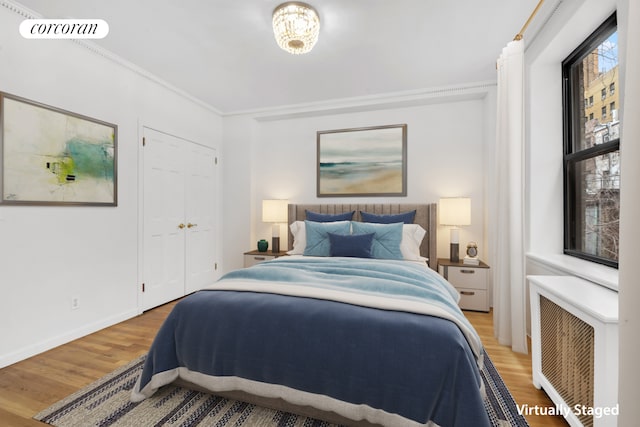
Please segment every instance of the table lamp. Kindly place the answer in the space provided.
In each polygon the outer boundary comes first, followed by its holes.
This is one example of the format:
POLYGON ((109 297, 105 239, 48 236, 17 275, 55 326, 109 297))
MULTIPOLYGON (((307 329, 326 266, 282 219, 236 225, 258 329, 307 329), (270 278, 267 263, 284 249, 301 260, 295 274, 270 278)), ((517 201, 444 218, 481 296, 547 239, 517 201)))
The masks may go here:
POLYGON ((262 209, 262 221, 273 223, 272 230, 272 242, 271 249, 274 254, 280 251, 279 239, 280 229, 280 224, 288 222, 288 200, 263 200, 262 209))
POLYGON ((452 227, 450 231, 450 262, 459 262, 459 226, 466 226, 470 225, 471 207, 471 198, 465 198, 457 197, 455 198, 442 198, 439 202, 439 224, 452 227))

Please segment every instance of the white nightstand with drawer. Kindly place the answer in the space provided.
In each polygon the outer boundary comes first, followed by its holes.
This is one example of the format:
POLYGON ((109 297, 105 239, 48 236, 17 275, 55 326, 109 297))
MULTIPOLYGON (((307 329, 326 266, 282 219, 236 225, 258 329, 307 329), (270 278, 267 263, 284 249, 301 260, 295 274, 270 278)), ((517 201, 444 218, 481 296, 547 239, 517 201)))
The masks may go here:
POLYGON ((287 255, 286 251, 283 251, 274 253, 270 250, 263 252, 257 250, 253 250, 244 253, 244 266, 245 268, 265 261, 272 260, 278 257, 287 255))
POLYGON ((488 272, 489 266, 485 263, 480 261, 479 265, 468 265, 461 262, 453 262, 445 258, 440 258, 438 261, 438 272, 454 286, 461 295, 459 304, 462 309, 488 312, 490 308, 488 286, 488 272))

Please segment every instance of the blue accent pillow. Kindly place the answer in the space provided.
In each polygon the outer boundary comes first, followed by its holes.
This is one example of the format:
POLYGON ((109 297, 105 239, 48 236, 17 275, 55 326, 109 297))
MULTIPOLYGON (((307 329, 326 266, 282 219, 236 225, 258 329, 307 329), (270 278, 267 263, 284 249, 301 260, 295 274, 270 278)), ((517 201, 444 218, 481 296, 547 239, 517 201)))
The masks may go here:
POLYGON ((307 210, 306 211, 306 220, 317 222, 326 222, 347 221, 351 221, 355 211, 338 214, 323 214, 307 210))
POLYGON ((328 233, 330 244, 330 255, 338 257, 348 257, 371 258, 371 251, 373 240, 375 234, 373 233, 366 234, 342 235, 332 233, 328 233))
POLYGON ((331 245, 329 239, 328 233, 346 235, 350 235, 350 231, 351 221, 325 222, 317 222, 305 220, 306 246, 303 255, 310 256, 330 256, 331 252, 331 245))
POLYGON ((385 259, 404 259, 400 248, 400 244, 402 240, 403 232, 403 223, 385 224, 366 223, 358 222, 352 222, 352 226, 353 234, 363 234, 374 233, 374 237, 372 245, 372 258, 385 259))
POLYGON ((360 212, 361 216, 363 222, 373 223, 388 224, 397 223, 401 222, 405 224, 413 224, 416 214, 416 210, 398 214, 390 214, 382 215, 369 213, 362 211, 360 212))

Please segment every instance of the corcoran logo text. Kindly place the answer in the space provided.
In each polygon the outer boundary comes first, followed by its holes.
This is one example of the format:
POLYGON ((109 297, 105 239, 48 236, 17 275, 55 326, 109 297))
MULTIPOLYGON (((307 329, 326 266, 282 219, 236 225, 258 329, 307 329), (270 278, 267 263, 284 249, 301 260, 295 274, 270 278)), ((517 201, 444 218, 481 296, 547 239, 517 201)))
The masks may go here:
POLYGON ((20 33, 24 38, 33 39, 100 39, 106 37, 109 31, 109 26, 106 21, 99 19, 27 19, 21 23, 19 29, 20 33))

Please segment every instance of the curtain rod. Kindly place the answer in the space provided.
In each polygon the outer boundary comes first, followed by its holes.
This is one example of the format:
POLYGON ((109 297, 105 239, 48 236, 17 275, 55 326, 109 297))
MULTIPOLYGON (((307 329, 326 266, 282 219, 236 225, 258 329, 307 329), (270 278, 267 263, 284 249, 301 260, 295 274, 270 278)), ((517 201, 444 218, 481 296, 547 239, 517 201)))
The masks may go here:
POLYGON ((539 10, 542 5, 544 1, 545 0, 540 0, 535 8, 521 29, 519 33, 515 36, 513 40, 516 41, 523 39, 523 35, 532 20, 539 10))

